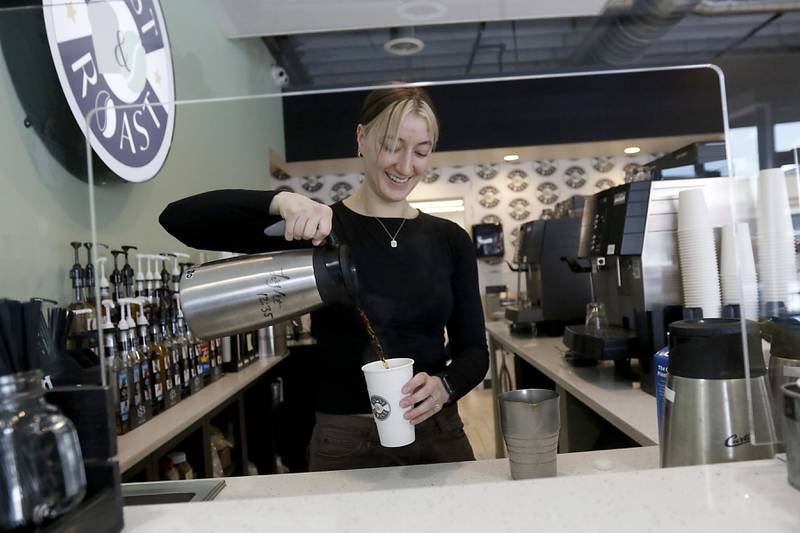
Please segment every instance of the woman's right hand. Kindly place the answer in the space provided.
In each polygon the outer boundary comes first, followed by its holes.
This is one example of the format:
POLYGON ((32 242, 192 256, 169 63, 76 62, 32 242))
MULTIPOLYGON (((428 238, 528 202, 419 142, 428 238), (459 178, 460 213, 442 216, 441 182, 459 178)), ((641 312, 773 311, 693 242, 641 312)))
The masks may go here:
POLYGON ((281 192, 274 196, 269 208, 270 214, 281 216, 286 222, 285 236, 286 240, 311 240, 314 247, 322 244, 331 231, 332 225, 332 211, 330 207, 310 199, 300 194, 288 192, 281 192))

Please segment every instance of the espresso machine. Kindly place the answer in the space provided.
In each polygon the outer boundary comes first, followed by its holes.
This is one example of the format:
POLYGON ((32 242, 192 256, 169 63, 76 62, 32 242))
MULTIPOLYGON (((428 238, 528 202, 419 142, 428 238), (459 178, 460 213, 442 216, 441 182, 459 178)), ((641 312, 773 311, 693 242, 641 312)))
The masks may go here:
POLYGON ((599 192, 587 200, 583 213, 578 257, 589 259, 595 300, 605 306, 608 325, 601 330, 588 332, 583 325, 565 327, 564 342, 568 349, 567 358, 577 365, 612 359, 617 368, 634 379, 640 378, 642 390, 655 395, 654 373, 652 361, 654 353, 667 344, 666 332, 670 323, 684 318, 683 299, 676 236, 679 191, 689 188, 704 188, 713 225, 719 226, 730 222, 729 181, 726 177, 632 182, 599 192))
POLYGON ((510 320, 512 332, 528 329, 539 335, 560 336, 566 324, 582 323, 586 304, 591 300, 590 279, 587 272, 575 273, 564 259, 574 257, 578 249, 581 226, 580 218, 565 218, 527 222, 521 225, 515 262, 519 275, 525 274, 526 298, 521 305, 506 308, 506 319, 510 320))

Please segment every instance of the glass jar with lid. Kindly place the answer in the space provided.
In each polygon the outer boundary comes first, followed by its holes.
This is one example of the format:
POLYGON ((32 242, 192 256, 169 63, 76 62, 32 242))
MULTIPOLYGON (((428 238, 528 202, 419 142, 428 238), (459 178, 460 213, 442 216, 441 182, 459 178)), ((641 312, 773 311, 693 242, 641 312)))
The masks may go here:
POLYGON ((78 436, 73 424, 59 409, 45 400, 41 371, 35 370, 0 377, 0 477, 0 531, 39 524, 68 512, 78 505, 86 494, 86 479, 78 436))

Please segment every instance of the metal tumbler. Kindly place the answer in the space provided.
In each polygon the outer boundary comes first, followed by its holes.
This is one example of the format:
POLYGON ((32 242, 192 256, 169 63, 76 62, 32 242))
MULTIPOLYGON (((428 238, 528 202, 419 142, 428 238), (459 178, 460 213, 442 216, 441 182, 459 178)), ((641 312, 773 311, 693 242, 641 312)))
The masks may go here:
POLYGON ((783 410, 784 415, 783 422, 783 434, 785 438, 785 443, 787 458, 788 480, 792 486, 800 490, 800 379, 799 382, 783 385, 782 390, 784 395, 783 410))
POLYGON ((556 461, 558 441, 560 426, 559 397, 555 391, 543 389, 526 389, 511 391, 500 395, 499 400, 501 415, 501 425, 508 452, 512 479, 548 477, 555 476, 557 472, 556 461))

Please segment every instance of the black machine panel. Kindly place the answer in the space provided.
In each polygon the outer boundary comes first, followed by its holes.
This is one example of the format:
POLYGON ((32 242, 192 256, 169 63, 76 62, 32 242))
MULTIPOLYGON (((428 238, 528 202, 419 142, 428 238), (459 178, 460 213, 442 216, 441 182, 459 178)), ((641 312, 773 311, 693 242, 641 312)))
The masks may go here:
POLYGON ((587 200, 581 227, 581 235, 579 253, 580 257, 599 257, 637 255, 642 253, 650 191, 650 182, 644 181, 624 184, 598 193, 587 200))

